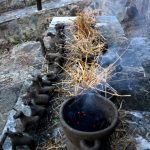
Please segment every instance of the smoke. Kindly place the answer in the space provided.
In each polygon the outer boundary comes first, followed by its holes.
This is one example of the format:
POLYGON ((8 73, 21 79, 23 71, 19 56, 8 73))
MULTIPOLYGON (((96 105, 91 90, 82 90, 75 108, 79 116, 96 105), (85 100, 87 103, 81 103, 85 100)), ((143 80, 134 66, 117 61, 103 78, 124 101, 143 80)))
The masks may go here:
POLYGON ((125 33, 128 37, 145 36, 150 36, 148 35, 150 28, 149 30, 150 18, 150 0, 94 0, 88 8, 88 10, 90 9, 96 11, 97 13, 97 15, 107 15, 116 16, 122 25, 122 26, 124 29, 125 33))

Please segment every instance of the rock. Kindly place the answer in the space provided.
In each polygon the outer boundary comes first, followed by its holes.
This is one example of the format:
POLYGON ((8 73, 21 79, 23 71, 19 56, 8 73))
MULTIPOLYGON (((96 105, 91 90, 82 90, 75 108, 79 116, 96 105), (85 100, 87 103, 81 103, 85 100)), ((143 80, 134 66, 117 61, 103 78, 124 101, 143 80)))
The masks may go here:
POLYGON ((132 6, 128 6, 126 11, 126 15, 130 18, 128 19, 133 19, 138 16, 138 11, 136 7, 136 5, 130 5, 132 6))
POLYGON ((96 18, 97 22, 95 27, 99 30, 100 30, 100 31, 105 39, 106 39, 108 43, 108 47, 109 46, 113 45, 111 44, 115 45, 113 44, 119 45, 123 45, 127 43, 127 39, 125 38, 125 34, 118 20, 115 16, 99 16, 96 18))
POLYGON ((43 38, 44 44, 47 49, 50 49, 51 45, 50 44, 51 37, 48 36, 43 38))
POLYGON ((11 50, 11 53, 3 57, 0 62, 1 62, 0 69, 0 85, 1 83, 0 92, 0 104, 1 102, 0 109, 1 116, 0 119, 0 132, 3 129, 7 119, 8 113, 14 106, 16 103, 16 108, 24 109, 22 108, 23 104, 22 102, 21 104, 22 98, 22 96, 26 93, 29 83, 26 83, 25 80, 31 79, 33 75, 41 73, 43 70, 42 65, 41 65, 44 60, 44 59, 40 51, 40 44, 39 44, 35 42, 28 42, 23 44, 22 44, 15 47, 11 50))
POLYGON ((71 7, 69 15, 72 16, 77 16, 77 12, 78 14, 80 12, 79 8, 80 7, 76 5, 72 7, 71 7))
POLYGON ((6 44, 8 42, 4 39, 0 39, 0 45, 6 44))
POLYGON ((0 101, 1 105, 0 106, 0 115, 1 113, 0 122, 0 131, 2 131, 2 129, 3 129, 6 122, 7 116, 9 111, 12 109, 18 98, 21 86, 22 85, 16 85, 12 87, 2 88, 1 86, 0 93, 0 101))
POLYGON ((115 65, 116 67, 111 76, 106 82, 120 94, 123 95, 132 95, 130 96, 122 97, 123 103, 122 108, 128 110, 129 110, 150 111, 149 105, 150 105, 149 101, 150 97, 149 90, 150 92, 150 84, 149 80, 150 80, 149 68, 150 64, 149 60, 150 52, 149 48, 150 44, 148 38, 144 37, 137 37, 129 39, 129 46, 123 47, 125 46, 110 45, 107 52, 101 57, 100 62, 103 67, 107 67, 111 64, 112 64, 116 61, 115 65), (119 56, 121 56, 120 58, 119 60, 119 56))

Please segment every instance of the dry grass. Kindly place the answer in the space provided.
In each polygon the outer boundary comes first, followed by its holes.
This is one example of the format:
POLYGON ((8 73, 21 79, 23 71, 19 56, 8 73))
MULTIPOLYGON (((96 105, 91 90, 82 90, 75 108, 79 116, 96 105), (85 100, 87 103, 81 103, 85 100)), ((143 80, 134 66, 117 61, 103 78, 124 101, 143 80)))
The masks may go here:
POLYGON ((102 84, 106 85, 106 86, 105 90, 100 92, 105 92, 107 96, 107 94, 119 96, 129 96, 127 95, 119 95, 116 90, 111 87, 107 82, 108 79, 111 78, 112 73, 115 68, 115 64, 126 51, 127 50, 124 51, 114 63, 110 65, 106 68, 102 68, 97 62, 98 58, 98 56, 102 55, 105 50, 106 50, 105 45, 106 47, 106 41, 100 33, 100 32, 92 27, 96 24, 96 20, 93 13, 87 13, 86 14, 82 13, 81 12, 74 22, 73 27, 71 26, 69 33, 71 33, 70 37, 67 37, 68 41, 66 43, 66 49, 68 50, 67 59, 68 60, 66 64, 62 69, 67 73, 67 75, 66 79, 62 81, 62 88, 63 92, 65 92, 70 96, 74 96, 80 94, 85 90, 90 89, 96 89, 94 90, 98 91, 101 89, 97 89, 96 86, 102 84))
POLYGON ((106 45, 104 38, 100 35, 99 31, 96 30, 92 28, 96 22, 94 16, 91 14, 87 14, 81 13, 76 19, 73 26, 69 32, 73 35, 69 41, 67 41, 66 47, 70 52, 70 54, 76 56, 80 58, 82 55, 87 56, 91 55, 95 55, 95 56, 102 52, 104 49, 105 43, 106 45))
POLYGON ((128 127, 126 126, 128 126, 125 120, 126 120, 126 115, 127 115, 125 111, 119 111, 119 119, 118 123, 119 122, 117 127, 115 131, 111 137, 111 145, 113 150, 136 150, 136 147, 135 142, 132 138, 132 135, 135 135, 135 131, 133 130, 134 131, 127 130, 128 127))
POLYGON ((70 94, 72 96, 80 94, 82 91, 87 89, 92 88, 108 78, 111 73, 113 69, 109 67, 105 69, 104 69, 97 63, 97 59, 98 55, 102 54, 102 53, 105 49, 105 45, 106 43, 104 38, 100 35, 99 31, 96 30, 92 27, 94 26, 96 22, 95 18, 93 14, 87 14, 81 13, 76 19, 74 22, 73 26, 70 30, 71 36, 67 42, 66 45, 66 49, 68 49, 68 53, 67 58, 69 58, 66 64, 63 68, 66 73, 67 73, 68 77, 64 80, 62 81, 63 85, 63 90, 70 94))
POLYGON ((95 88, 96 90, 96 87, 95 86, 103 82, 107 82, 106 81, 111 75, 111 73, 113 70, 111 66, 107 68, 103 68, 98 64, 94 62, 90 63, 90 64, 79 59, 76 59, 74 63, 73 62, 71 63, 65 67, 65 71, 67 72, 68 76, 68 78, 61 83, 63 83, 63 87, 64 91, 70 93, 70 96, 74 96, 80 94, 85 90, 95 88))

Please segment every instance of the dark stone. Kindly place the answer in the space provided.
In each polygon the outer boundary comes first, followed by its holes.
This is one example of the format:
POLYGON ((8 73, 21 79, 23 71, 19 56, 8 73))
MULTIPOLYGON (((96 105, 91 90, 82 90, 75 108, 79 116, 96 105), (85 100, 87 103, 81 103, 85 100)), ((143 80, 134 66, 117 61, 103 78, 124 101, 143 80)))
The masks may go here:
POLYGON ((12 150, 16 150, 16 147, 19 146, 27 145, 30 149, 31 150, 35 150, 36 149, 36 145, 34 139, 30 136, 26 134, 24 134, 21 132, 14 132, 8 130, 8 128, 6 133, 5 131, 5 135, 9 137, 11 139, 12 145, 12 150))
MULTIPOLYGON (((115 68, 112 73, 110 78, 107 81, 108 84, 118 92, 118 94, 123 95, 130 95, 132 96, 121 97, 122 101, 123 99, 123 104, 122 108, 128 110, 134 110, 149 111, 150 101, 149 102, 150 96, 149 92, 150 88, 149 76, 150 72, 149 70, 150 62, 148 57, 150 56, 149 46, 150 44, 147 38, 137 37, 138 38, 134 38, 130 39, 130 45, 123 48, 124 47, 113 46, 109 47, 108 51, 100 58, 99 63, 100 63, 102 67, 107 68, 109 65, 114 63, 115 68)), ((117 99, 113 101, 118 105, 117 99)), ((107 92, 109 89, 108 87, 107 92)))
POLYGON ((37 94, 37 92, 35 91, 31 91, 30 93, 30 97, 34 99, 34 102, 38 105, 40 105, 47 106, 50 100, 51 100, 51 96, 44 94, 37 94))
POLYGON ((150 79, 148 78, 130 78, 130 79, 110 81, 109 83, 119 94, 126 95, 132 95, 120 98, 124 100, 123 104, 122 109, 131 110, 149 111, 150 111, 150 103, 149 98, 150 100, 150 95, 148 91, 150 91, 150 79))
POLYGON ((21 111, 16 111, 18 112, 14 115, 14 119, 20 119, 24 129, 22 130, 25 131, 31 127, 34 126, 36 126, 37 128, 40 118, 39 116, 27 116, 21 111))
POLYGON ((150 77, 150 60, 146 60, 146 61, 142 63, 143 69, 144 67, 145 75, 146 77, 150 77))
POLYGON ((128 6, 127 9, 126 13, 129 18, 130 19, 134 19, 137 15, 138 17, 138 8, 137 10, 136 5, 130 5, 132 6, 128 6))

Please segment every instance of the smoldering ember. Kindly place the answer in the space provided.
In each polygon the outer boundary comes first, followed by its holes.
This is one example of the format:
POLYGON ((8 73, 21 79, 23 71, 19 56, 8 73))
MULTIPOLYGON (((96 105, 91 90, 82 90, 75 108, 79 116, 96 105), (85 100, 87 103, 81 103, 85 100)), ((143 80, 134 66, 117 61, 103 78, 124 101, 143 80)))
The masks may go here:
POLYGON ((0 149, 3 150, 150 150, 150 0, 42 0, 0 0, 0 149))

